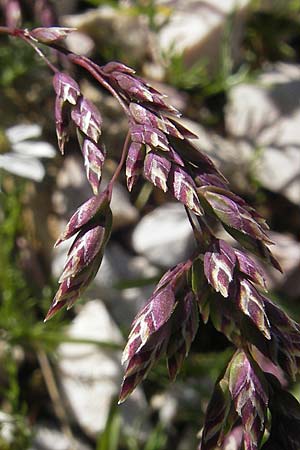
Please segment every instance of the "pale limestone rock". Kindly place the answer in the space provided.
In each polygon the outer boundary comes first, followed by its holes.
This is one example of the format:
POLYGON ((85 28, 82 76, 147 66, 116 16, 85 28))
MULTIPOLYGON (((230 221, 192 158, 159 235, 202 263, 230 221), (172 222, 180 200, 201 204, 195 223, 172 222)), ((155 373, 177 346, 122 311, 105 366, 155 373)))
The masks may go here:
POLYGON ((34 181, 39 182, 44 178, 45 173, 45 169, 42 163, 38 159, 23 155, 12 153, 8 153, 6 154, 0 155, 0 169, 4 169, 6 171, 18 176, 30 179, 34 181))
MULTIPOLYGON (((93 300, 85 304, 70 326, 68 332, 70 337, 78 339, 90 339, 100 344, 64 343, 58 347, 58 369, 60 382, 74 416, 79 424, 89 436, 94 437, 105 428, 106 423, 113 399, 117 397, 119 390, 123 371, 120 364, 121 352, 109 347, 112 346, 123 347, 123 341, 120 331, 112 319, 103 303, 99 300, 93 300), (100 343, 106 343, 106 347, 101 347, 100 343)), ((130 416, 132 423, 137 420, 146 420, 147 411, 145 398, 138 390, 123 406, 121 412, 125 423, 130 416)))
POLYGON ((236 145, 236 164, 243 162, 251 166, 255 176, 264 187, 285 196, 292 202, 300 205, 300 136, 299 132, 300 114, 300 66, 280 63, 276 65, 261 76, 256 84, 242 84, 233 88, 230 92, 229 101, 226 113, 226 125, 231 141, 236 145), (246 160, 240 152, 242 148, 248 148, 249 156, 246 160))
MULTIPOLYGON (((53 194, 53 202, 55 211, 63 217, 60 233, 62 231, 66 223, 80 205, 93 195, 89 184, 86 178, 83 159, 79 153, 78 156, 65 156, 57 176, 57 187, 53 194)), ((121 185, 120 183, 116 182, 113 191, 111 205, 113 216, 113 230, 118 229, 129 225, 136 222, 138 218, 138 210, 131 204, 129 194, 126 188, 121 185)), ((108 176, 104 168, 103 180, 101 189, 102 191, 108 182, 112 173, 108 176)))
POLYGON ((119 244, 111 242, 107 247, 99 271, 91 288, 90 293, 96 295, 100 295, 103 300, 108 306, 111 313, 119 325, 129 327, 134 317, 145 303, 150 296, 154 288, 153 279, 159 278, 159 272, 145 257, 129 255, 119 244))
POLYGON ((300 295, 300 281, 299 277, 300 265, 300 243, 296 241, 292 235, 272 232, 270 236, 275 245, 271 247, 272 252, 280 264, 283 270, 283 274, 281 274, 276 270, 268 266, 266 268, 268 276, 268 285, 271 289, 275 289, 285 293, 289 297, 296 300, 300 295))
POLYGON ((80 55, 86 56, 90 56, 93 52, 95 49, 95 44, 93 40, 86 34, 81 32, 75 31, 71 33, 70 33, 65 40, 65 43, 68 49, 73 52, 80 55))
POLYGON ((228 20, 232 20, 231 37, 230 42, 232 43, 233 59, 237 57, 239 45, 242 37, 247 8, 252 3, 248 0, 211 0, 207 1, 191 0, 186 0, 174 2, 159 2, 171 8, 170 18, 160 31, 158 37, 159 46, 163 52, 167 54, 170 52, 183 55, 184 62, 187 66, 191 66, 196 62, 200 60, 208 63, 208 68, 212 71, 216 69, 220 60, 220 56, 224 35, 228 20), (233 13, 232 19, 228 16, 233 13))
POLYGON ((167 203, 157 208, 142 218, 133 231, 132 240, 133 247, 136 252, 144 256, 152 263, 162 267, 167 268, 183 260, 190 255, 193 243, 192 231, 183 206, 178 203, 167 203))

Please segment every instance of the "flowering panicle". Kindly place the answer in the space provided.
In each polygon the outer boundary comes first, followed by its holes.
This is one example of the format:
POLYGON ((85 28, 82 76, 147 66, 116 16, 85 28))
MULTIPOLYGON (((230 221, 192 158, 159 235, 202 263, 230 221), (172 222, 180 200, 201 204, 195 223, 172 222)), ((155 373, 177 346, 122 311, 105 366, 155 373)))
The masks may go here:
POLYGON ((165 274, 161 279, 151 297, 143 309, 134 319, 128 341, 123 353, 122 362, 127 364, 120 395, 121 403, 129 395, 148 373, 161 356, 166 355, 171 379, 175 377, 186 355, 195 336, 198 326, 198 317, 194 293, 187 290, 187 276, 190 266, 190 261, 179 264, 165 274))
POLYGON ((71 218, 67 225, 65 230, 57 241, 56 245, 69 238, 76 235, 73 243, 69 250, 62 274, 59 280, 60 285, 45 320, 50 318, 66 304, 69 309, 90 284, 94 278, 100 266, 102 259, 105 247, 110 235, 112 223, 112 216, 109 204, 111 197, 109 191, 104 191, 101 195, 92 197, 79 208, 71 218))
MULTIPOLYGON (((55 245, 74 236, 59 282, 59 288, 47 315, 47 319, 64 306, 70 307, 88 287, 100 266, 104 250, 111 231, 111 217, 110 202, 113 185, 125 164, 128 191, 132 190, 141 176, 163 191, 167 192, 184 205, 195 236, 196 247, 190 258, 171 269, 162 277, 149 300, 134 320, 122 360, 126 367, 120 395, 121 403, 147 375, 153 366, 161 357, 165 357, 170 378, 174 379, 181 367, 197 332, 200 312, 204 324, 210 319, 215 328, 226 336, 236 349, 224 372, 217 382, 207 410, 200 446, 201 450, 220 449, 229 433, 241 426, 243 450, 258 450, 261 446, 264 431, 271 412, 271 430, 269 439, 263 444, 263 450, 300 449, 299 424, 300 416, 299 403, 279 386, 279 382, 261 368, 257 356, 259 352, 282 369, 287 377, 294 379, 300 368, 300 327, 265 296, 266 284, 264 272, 257 262, 248 253, 252 253, 277 269, 282 270, 268 247, 272 244, 265 220, 241 198, 231 192, 227 181, 209 158, 193 145, 192 140, 197 137, 179 122, 180 113, 166 102, 165 96, 135 75, 134 70, 119 62, 111 62, 101 67, 89 59, 75 54, 58 45, 73 30, 53 27, 28 30, 8 29, 8 33, 33 45, 42 44, 54 49, 85 70, 117 99, 128 118, 128 133, 116 171, 106 188, 100 189, 101 176, 106 153, 101 142, 102 117, 96 106, 83 95, 77 82, 69 75, 60 71, 37 49, 54 73, 53 85, 56 93, 55 110, 56 129, 59 147, 62 153, 71 132, 71 126, 76 129, 88 179, 94 195, 75 212, 55 245), (217 237, 211 229, 211 223, 219 223, 235 239, 236 245, 232 246, 217 237)), ((17 20, 19 2, 8 1, 7 12, 12 22, 17 20)))
POLYGON ((267 381, 263 373, 251 356, 242 350, 238 350, 234 355, 228 365, 224 375, 216 384, 214 392, 210 403, 208 407, 199 450, 212 450, 217 448, 221 448, 226 435, 240 419, 243 427, 243 448, 246 450, 254 450, 258 449, 264 432, 266 421, 266 413, 269 401, 269 390, 267 381))
POLYGON ((61 72, 57 72, 54 77, 53 83, 56 94, 55 114, 56 120, 56 128, 59 147, 62 153, 64 153, 64 147, 69 135, 69 129, 71 122, 75 125, 85 164, 87 177, 90 184, 95 195, 98 193, 100 184, 103 165, 105 160, 106 152, 99 142, 101 131, 102 119, 98 110, 92 102, 87 99, 82 95, 78 83, 69 76, 61 72))

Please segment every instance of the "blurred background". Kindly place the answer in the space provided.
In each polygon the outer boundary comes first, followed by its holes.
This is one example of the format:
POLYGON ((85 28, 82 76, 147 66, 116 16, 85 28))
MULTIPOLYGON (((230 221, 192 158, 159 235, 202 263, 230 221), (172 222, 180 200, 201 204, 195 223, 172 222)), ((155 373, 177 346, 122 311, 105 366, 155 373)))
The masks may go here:
MULTIPOLYGON (((116 406, 122 375, 121 354, 133 317, 145 302, 162 273, 189 254, 193 238, 183 208, 142 179, 132 195, 128 194, 122 176, 115 190, 112 207, 114 216, 113 232, 100 271, 90 289, 72 310, 61 312, 46 324, 42 322, 55 293, 69 243, 53 251, 53 244, 77 207, 91 195, 76 137, 70 140, 63 158, 57 149, 54 118, 54 96, 51 73, 30 47, 21 42, 1 36, 0 45, 0 407, 0 450, 27 450, 185 450, 196 448, 205 411, 216 379, 232 351, 229 343, 208 324, 202 324, 183 369, 175 383, 169 384, 164 363, 157 365, 148 378, 124 404, 116 406)), ((284 276, 266 267, 270 294, 296 321, 300 318, 300 0, 134 0, 130 1, 72 0, 61 1, 1 0, 0 25, 19 20, 23 27, 59 25, 78 28, 66 40, 67 47, 74 52, 90 57, 100 65, 115 59, 135 68, 137 73, 168 96, 168 101, 183 113, 186 125, 200 136, 195 145, 211 156, 230 182, 232 188, 266 217, 275 243, 273 250, 284 270, 284 276)), ((114 99, 82 71, 61 61, 62 66, 80 83, 83 93, 97 105, 103 117, 103 137, 108 153, 104 174, 104 183, 114 171, 127 129, 127 121, 114 99)), ((296 383, 289 388, 300 400, 300 384, 296 383)), ((239 450, 233 438, 225 450, 239 450)))

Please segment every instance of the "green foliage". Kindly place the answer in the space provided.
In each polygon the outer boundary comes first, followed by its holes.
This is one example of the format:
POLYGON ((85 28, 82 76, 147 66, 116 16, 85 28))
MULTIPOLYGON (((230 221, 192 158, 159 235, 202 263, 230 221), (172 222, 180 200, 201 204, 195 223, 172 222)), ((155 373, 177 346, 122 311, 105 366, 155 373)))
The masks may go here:
POLYGON ((30 72, 37 69, 37 67, 40 63, 36 59, 32 49, 21 42, 17 40, 9 38, 9 45, 7 45, 7 39, 1 38, 0 45, 0 65, 1 69, 0 74, 0 86, 3 88, 7 88, 26 75, 30 72))
MULTIPOLYGON (((25 183, 7 178, 3 182, 4 187, 0 194, 0 239, 1 243, 0 252, 1 269, 0 274, 0 337, 1 349, 0 358, 2 367, 5 368, 3 375, 6 381, 2 384, 0 392, 1 403, 11 418, 12 443, 14 450, 25 450, 31 438, 31 432, 27 422, 29 406, 24 402, 20 384, 19 371, 24 355, 40 347, 48 350, 56 347, 57 343, 47 339, 49 329, 60 329, 58 321, 49 328, 42 325, 43 306, 49 299, 51 288, 47 285, 41 295, 36 297, 36 286, 31 286, 25 278, 19 265, 20 261, 17 243, 23 231, 22 220, 22 197, 25 183), (17 354, 22 356, 20 362, 17 354)), ((5 441, 0 446, 5 449, 5 441)))
POLYGON ((97 7, 103 5, 110 5, 116 7, 118 6, 118 0, 85 0, 85 2, 89 4, 97 7))
POLYGON ((116 401, 113 407, 112 406, 104 431, 100 435, 98 439, 97 444, 96 450, 118 450, 120 442, 121 426, 121 418, 118 410, 116 407, 116 401))

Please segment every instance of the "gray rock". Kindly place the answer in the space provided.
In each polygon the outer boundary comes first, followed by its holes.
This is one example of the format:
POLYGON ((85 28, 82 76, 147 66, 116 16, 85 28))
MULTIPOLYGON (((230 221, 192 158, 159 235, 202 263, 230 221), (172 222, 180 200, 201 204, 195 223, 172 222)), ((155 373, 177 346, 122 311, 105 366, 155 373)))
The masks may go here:
MULTIPOLYGON (((63 220, 61 226, 62 230, 66 223, 78 207, 93 195, 89 184, 86 177, 83 160, 80 155, 76 156, 68 156, 63 159, 62 166, 57 176, 57 187, 53 195, 53 202, 55 211, 61 215, 63 220)), ((113 229, 124 227, 136 222, 138 218, 138 210, 131 204, 129 194, 127 190, 120 183, 116 182, 113 191, 111 206, 113 217, 113 229)), ((108 173, 104 173, 102 184, 103 190, 109 179, 108 173)))
POLYGON ((298 100, 300 96, 300 66, 280 63, 271 68, 260 77, 257 84, 243 84, 235 87, 230 91, 229 102, 226 113, 226 125, 231 141, 236 144, 236 162, 244 167, 251 166, 258 181, 266 188, 284 195, 291 201, 299 205, 300 201, 300 137, 299 133, 300 113, 300 105, 298 100), (244 158, 240 153, 240 148, 247 148, 248 157, 244 158))
POLYGON ((93 52, 95 49, 95 44, 94 42, 87 34, 76 31, 75 31, 71 33, 70 33, 65 40, 65 43, 70 51, 83 56, 90 56, 93 52))
POLYGON ((283 274, 281 274, 277 271, 269 267, 266 268, 268 276, 268 285, 271 289, 275 289, 285 293, 286 295, 295 300, 299 298, 300 294, 300 281, 299 277, 300 263, 300 243, 291 235, 272 232, 270 236, 275 245, 271 247, 272 252, 279 262, 283 270, 283 274))
POLYGON ((130 203, 130 198, 129 194, 127 190, 124 186, 117 182, 114 187, 112 195, 111 204, 111 208, 113 216, 113 228, 114 230, 131 225, 137 222, 139 214, 137 208, 130 203))
POLYGON ((225 30, 229 19, 229 15, 234 12, 231 27, 231 38, 233 58, 236 62, 238 56, 241 40, 243 35, 244 23, 247 16, 246 11, 250 4, 250 0, 225 0, 221 1, 217 0, 202 1, 196 0, 178 0, 174 2, 159 1, 161 3, 169 5, 171 9, 171 14, 169 19, 160 31, 158 35, 159 47, 166 54, 170 53, 182 55, 186 65, 191 66, 201 59, 207 62, 207 66, 210 71, 215 71, 220 63, 220 58, 224 37, 225 30))
POLYGON ((149 263, 147 259, 141 256, 131 256, 126 252, 117 244, 110 243, 107 248, 99 271, 92 286, 91 291, 94 295, 100 295, 102 299, 106 302, 113 316, 118 323, 123 325, 129 327, 134 317, 150 296, 154 286, 151 280, 154 277, 158 277, 158 270, 149 263))
POLYGON ((53 427, 53 425, 41 424, 34 427, 34 438, 30 450, 53 450, 54 447, 57 450, 91 450, 91 447, 83 443, 75 438, 71 439, 58 429, 53 427))
POLYGON ((25 156, 29 156, 37 158, 52 158, 56 156, 57 152, 55 148, 48 142, 27 140, 22 142, 15 143, 12 147, 13 151, 17 153, 25 156))
MULTIPOLYGON (((120 361, 121 353, 109 346, 123 346, 123 340, 120 332, 101 300, 94 300, 85 304, 69 328, 69 336, 78 339, 88 339, 100 344, 64 343, 59 346, 58 353, 58 361, 59 379, 74 415, 79 424, 89 436, 94 437, 105 428, 106 423, 113 399, 117 397, 121 382, 122 372, 120 361), (101 343, 105 343, 105 347, 101 347, 101 343)), ((131 395, 130 401, 124 404, 121 412, 125 422, 127 415, 134 421, 139 419, 146 420, 147 412, 145 399, 141 392, 131 395)))
POLYGON ((56 188, 53 194, 52 202, 55 212, 61 216, 65 220, 61 225, 60 233, 62 231, 66 223, 78 207, 88 199, 93 194, 86 178, 83 160, 80 155, 72 156, 74 155, 64 157, 56 178, 56 188))
POLYGON ((132 240, 133 247, 136 252, 144 256, 152 263, 162 267, 167 268, 183 260, 190 255, 193 244, 193 238, 190 225, 186 216, 184 208, 181 204, 172 203, 168 203, 157 208, 142 218, 133 231, 132 240))

